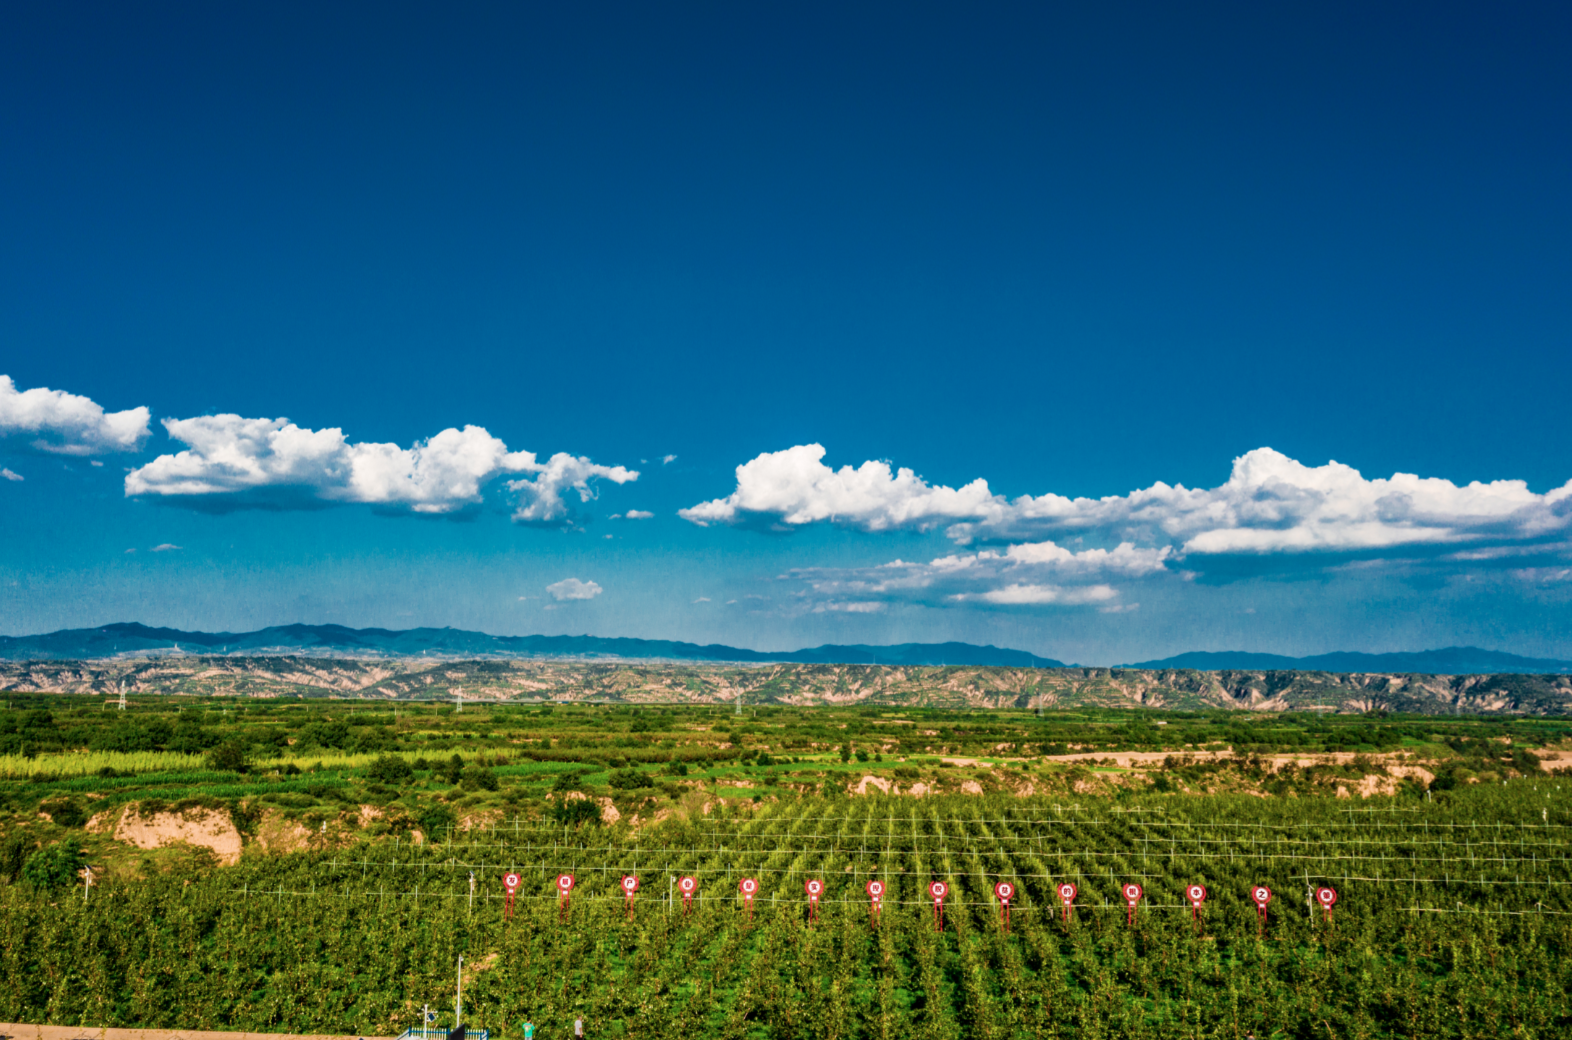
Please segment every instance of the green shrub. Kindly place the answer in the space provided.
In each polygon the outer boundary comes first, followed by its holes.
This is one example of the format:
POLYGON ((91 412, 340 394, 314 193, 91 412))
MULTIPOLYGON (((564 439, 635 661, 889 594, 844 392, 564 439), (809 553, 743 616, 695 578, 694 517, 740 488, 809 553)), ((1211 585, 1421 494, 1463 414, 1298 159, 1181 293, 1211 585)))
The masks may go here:
POLYGON ((400 756, 380 755, 367 769, 367 778, 374 782, 395 785, 410 779, 413 774, 412 766, 400 756))
POLYGON ((40 811, 48 813, 52 821, 57 825, 68 828, 76 828, 86 822, 87 817, 82 808, 73 801, 64 799, 42 803, 40 811))
POLYGON ((587 823, 598 826, 601 822, 600 808, 598 804, 588 798, 559 801, 552 806, 551 816, 557 823, 570 826, 576 826, 587 823))
POLYGON ((27 858, 22 869, 22 876, 36 887, 43 889, 54 889, 66 887, 74 884, 78 872, 85 864, 79 845, 75 840, 68 839, 39 849, 27 858))
POLYGON ((208 768, 214 771, 244 773, 249 767, 246 749, 241 742, 232 739, 216 746, 208 751, 205 757, 208 768))
POLYGON ((499 781, 492 768, 475 765, 465 769, 462 783, 466 790, 480 790, 495 791, 499 789, 499 781))
POLYGON ((12 832, 0 844, 0 875, 10 882, 16 882, 21 876, 24 865, 29 855, 33 852, 35 845, 26 835, 20 832, 12 832))
POLYGON ((456 823, 456 816, 446 805, 432 804, 422 808, 417 818, 420 829, 429 841, 441 841, 446 837, 449 831, 456 823))
POLYGON ((630 790, 644 788, 653 786, 653 781, 645 774, 635 769, 624 769, 612 773, 608 782, 613 789, 620 790, 630 790))

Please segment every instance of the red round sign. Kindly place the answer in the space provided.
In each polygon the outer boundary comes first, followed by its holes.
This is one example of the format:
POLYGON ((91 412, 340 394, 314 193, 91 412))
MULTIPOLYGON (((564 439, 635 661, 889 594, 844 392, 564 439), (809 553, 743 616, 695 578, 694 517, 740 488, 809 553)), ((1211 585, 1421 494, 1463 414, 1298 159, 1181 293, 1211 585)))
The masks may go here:
POLYGON ((875 880, 870 880, 865 887, 868 894, 873 900, 877 901, 882 898, 885 886, 881 881, 875 880))
POLYGON ((1272 892, 1267 886, 1255 886, 1252 890, 1251 895, 1254 902, 1260 907, 1264 907, 1272 900, 1272 892))
POLYGON ((1003 902, 1008 902, 1012 899, 1015 892, 1014 886, 1007 882, 999 882, 995 887, 995 895, 1003 902))
POLYGON ((1328 909, 1337 902, 1338 896, 1336 891, 1329 887, 1319 887, 1316 892, 1316 899, 1322 906, 1328 909))
POLYGON ((569 874, 562 874, 557 879, 556 884, 560 892, 565 894, 571 891, 574 885, 575 881, 574 877, 569 874))
POLYGON ((930 895, 937 900, 942 900, 946 895, 948 891, 947 885, 941 881, 935 881, 930 884, 929 889, 930 895))
POLYGON ((637 890, 639 886, 639 879, 634 875, 624 876, 621 880, 621 886, 625 892, 631 894, 637 890))
POLYGON ((1067 905, 1073 902, 1077 893, 1077 887, 1071 883, 1062 883, 1058 888, 1058 894, 1062 902, 1067 905))
POLYGON ((697 884, 696 879, 690 876, 684 876, 678 882, 678 888, 685 894, 691 894, 696 890, 697 884))
POLYGON ((745 897, 751 898, 758 889, 758 884, 756 880, 751 878, 744 878, 739 883, 739 889, 745 897))
POLYGON ((805 890, 811 900, 817 900, 823 890, 823 883, 818 880, 809 880, 805 882, 805 890))
POLYGON ((509 873, 504 876, 504 882, 506 890, 511 894, 516 892, 521 882, 521 877, 516 873, 509 873))
POLYGON ((1189 886, 1186 890, 1186 896, 1193 906, 1198 907, 1206 899, 1207 891, 1205 887, 1197 884, 1189 886))
POLYGON ((1138 884, 1134 883, 1130 883, 1123 886, 1122 892, 1127 904, 1133 906, 1140 902, 1143 892, 1143 888, 1138 884))

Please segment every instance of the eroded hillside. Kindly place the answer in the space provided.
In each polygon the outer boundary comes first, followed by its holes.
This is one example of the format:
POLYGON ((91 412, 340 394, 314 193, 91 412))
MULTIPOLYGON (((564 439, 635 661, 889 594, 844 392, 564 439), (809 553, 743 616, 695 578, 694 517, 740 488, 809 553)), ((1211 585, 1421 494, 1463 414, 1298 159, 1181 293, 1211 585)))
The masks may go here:
POLYGON ((1483 675, 1453 676, 1264 671, 1049 669, 982 667, 894 667, 851 665, 694 665, 491 660, 367 659, 294 657, 173 656, 99 661, 0 663, 0 690, 112 696, 120 691, 217 696, 502 700, 661 702, 832 705, 867 703, 940 707, 1004 708, 1153 707, 1173 709, 1240 708, 1266 711, 1303 710, 1546 715, 1572 712, 1572 677, 1551 675, 1483 675))

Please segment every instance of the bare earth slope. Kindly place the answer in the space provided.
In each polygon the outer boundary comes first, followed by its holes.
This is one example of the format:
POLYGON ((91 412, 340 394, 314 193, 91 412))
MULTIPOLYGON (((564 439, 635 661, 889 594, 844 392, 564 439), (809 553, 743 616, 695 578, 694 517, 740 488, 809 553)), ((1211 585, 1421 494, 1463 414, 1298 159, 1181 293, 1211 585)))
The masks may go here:
POLYGON ((0 661, 0 690, 107 696, 127 692, 217 696, 352 697, 383 700, 463 697, 467 701, 538 699, 576 701, 730 703, 741 697, 745 704, 874 704, 991 708, 1158 707, 1172 709, 1239 708, 1270 711, 1305 710, 1546 715, 1572 713, 1572 676, 1361 674, 1296 671, 1220 671, 1069 668, 907 667, 784 664, 763 666, 561 662, 506 660, 458 661, 411 658, 354 659, 294 657, 170 656, 89 661, 0 661))

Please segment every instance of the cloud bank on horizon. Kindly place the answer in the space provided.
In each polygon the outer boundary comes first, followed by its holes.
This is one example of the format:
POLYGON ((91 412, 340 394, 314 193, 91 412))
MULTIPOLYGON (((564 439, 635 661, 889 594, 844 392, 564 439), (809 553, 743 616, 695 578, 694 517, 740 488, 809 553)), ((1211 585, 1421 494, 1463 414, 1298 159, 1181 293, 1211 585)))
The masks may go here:
POLYGON ((1529 539, 1565 529, 1572 521, 1572 481, 1543 495, 1532 493, 1522 480, 1502 480, 1458 486, 1449 480, 1398 473, 1389 478, 1367 479, 1351 467, 1332 461, 1321 467, 1307 466, 1265 446, 1235 458, 1229 481, 1212 489, 1189 489, 1160 482, 1122 496, 1074 499, 1050 493, 1011 500, 992 492, 982 477, 958 489, 930 485, 908 468, 893 472, 886 461, 870 461, 833 470, 822 462, 825 448, 811 443, 760 456, 737 467, 737 488, 727 497, 680 510, 680 516, 698 524, 740 523, 763 518, 788 529, 827 520, 872 532, 948 525, 947 534, 958 543, 1011 541, 1057 531, 1118 531, 1171 545, 1177 555, 1358 550, 1406 545, 1462 542, 1491 537, 1529 539))
MULTIPOLYGON (((904 598, 925 602, 1017 605, 1106 603, 1120 595, 1107 578, 1139 579, 1166 573, 1192 578, 1209 564, 1225 558, 1282 556, 1325 557, 1342 564, 1352 557, 1455 548, 1448 562, 1500 561, 1572 549, 1564 539, 1572 522, 1572 482, 1538 495, 1519 479, 1457 485, 1447 480, 1400 473, 1374 480, 1337 461, 1310 467, 1265 446, 1235 458, 1229 479, 1218 487, 1192 489, 1160 482, 1118 497, 1071 498, 1051 493, 1010 499, 992 492, 981 477, 957 489, 929 484, 913 471, 876 460, 835 470, 823 463, 825 448, 811 443, 761 455, 736 468, 737 485, 732 494, 679 511, 691 523, 762 526, 785 531, 824 521, 870 532, 942 527, 957 545, 1008 545, 1005 549, 944 556, 924 564, 895 560, 879 568, 843 570, 798 569, 793 573, 814 596, 904 598), (1106 545, 1073 551, 1044 536, 1106 545)), ((1520 567, 1523 580, 1550 580, 1555 568, 1520 567)))

